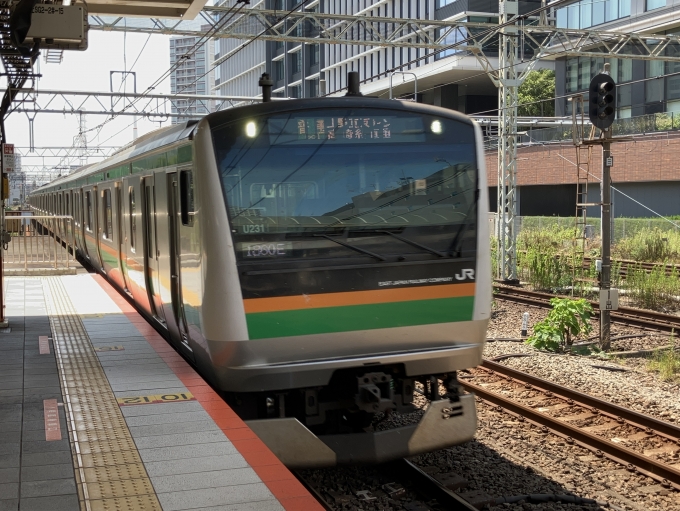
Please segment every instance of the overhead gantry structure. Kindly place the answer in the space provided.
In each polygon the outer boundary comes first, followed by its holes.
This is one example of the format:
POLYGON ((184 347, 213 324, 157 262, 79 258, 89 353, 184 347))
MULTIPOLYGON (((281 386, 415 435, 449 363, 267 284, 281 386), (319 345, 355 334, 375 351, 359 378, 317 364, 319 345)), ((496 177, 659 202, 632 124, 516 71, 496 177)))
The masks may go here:
MULTIPOLYGON (((570 56, 675 61, 680 61, 680 37, 674 35, 567 29, 547 25, 544 13, 547 8, 566 6, 572 0, 557 0, 543 7, 543 13, 530 17, 519 15, 517 0, 499 0, 500 24, 378 17, 364 14, 356 15, 318 13, 307 10, 283 11, 237 7, 203 7, 200 2, 159 3, 149 0, 141 0, 133 4, 147 4, 146 9, 159 8, 158 14, 136 12, 123 0, 102 0, 101 4, 90 4, 89 29, 94 30, 201 37, 206 35, 205 25, 211 26, 212 38, 233 38, 247 41, 257 38, 261 40, 323 44, 360 45, 370 47, 400 47, 421 48, 430 53, 453 48, 474 55, 491 80, 499 88, 499 138, 498 153, 499 269, 500 277, 507 280, 516 280, 516 246, 515 242, 517 105, 519 86, 538 61, 570 56), (186 9, 181 16, 172 16, 161 13, 162 9, 186 9), (230 19, 217 26, 215 21, 230 12, 230 19), (125 17, 131 15, 148 15, 147 19, 125 17), (106 7, 110 2, 119 2, 120 6, 106 7), (188 19, 195 14, 197 19, 188 19)), ((229 58, 242 47, 237 48, 215 60, 215 65, 229 58)), ((141 115, 125 106, 119 114, 141 115)), ((152 95, 141 93, 148 99, 152 95)))
MULTIPOLYGON (((250 40, 256 37, 262 40, 307 43, 358 45, 373 47, 401 47, 420 48, 434 52, 452 48, 473 54, 499 91, 498 139, 498 207, 499 277, 508 281, 516 281, 516 181, 518 88, 538 61, 574 56, 674 61, 680 61, 680 35, 628 33, 610 31, 566 29, 547 25, 545 11, 531 18, 519 14, 519 2, 515 0, 499 0, 499 24, 394 18, 360 15, 330 14, 302 10, 293 12, 242 8, 233 16, 232 20, 214 33, 212 37, 250 40), (497 58, 487 56, 491 52, 498 54, 497 58), (446 41, 458 41, 452 45, 446 41)), ((197 20, 190 22, 182 20, 126 20, 92 16, 90 20, 91 29, 96 30, 160 33, 181 36, 201 36, 204 32, 197 20)), ((205 7, 200 15, 204 21, 214 19, 228 8, 205 7)), ((217 58, 216 64, 227 59, 240 48, 217 58)), ((558 1, 551 4, 565 6, 570 2, 558 1)))

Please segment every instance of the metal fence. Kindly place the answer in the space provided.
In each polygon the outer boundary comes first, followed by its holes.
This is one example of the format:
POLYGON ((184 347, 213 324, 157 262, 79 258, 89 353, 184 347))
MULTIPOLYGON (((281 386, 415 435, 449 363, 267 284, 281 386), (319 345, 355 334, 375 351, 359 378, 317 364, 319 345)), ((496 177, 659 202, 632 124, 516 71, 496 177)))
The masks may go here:
MULTIPOLYGON (((640 116, 615 120, 612 126, 613 136, 636 135, 642 135, 654 133, 664 133, 680 129, 680 114, 677 115, 673 112, 664 113, 648 114, 640 116)), ((529 126, 519 128, 522 132, 517 137, 517 145, 532 145, 549 143, 568 142, 573 141, 573 125, 571 119, 566 119, 561 125, 548 128, 533 128, 529 126)), ((498 149, 498 137, 493 135, 485 138, 484 146, 486 150, 498 149)), ((586 133, 590 132, 587 124, 586 133)))
POLYGON ((67 269, 75 265, 75 254, 71 254, 62 244, 67 243, 74 247, 74 231, 73 217, 69 216, 41 215, 43 216, 25 215, 18 216, 5 216, 5 231, 10 234, 10 240, 4 249, 4 264, 6 269, 13 270, 67 269))
MULTIPOLYGON (((612 240, 614 241, 633 236, 639 232, 646 230, 657 229, 663 232, 669 232, 674 231, 680 233, 680 220, 669 221, 662 218, 614 218, 612 224, 612 240)), ((525 229, 549 229, 554 227, 563 228, 574 228, 576 225, 574 217, 521 216, 515 216, 516 234, 525 229)), ((587 220, 587 225, 592 226, 590 230, 595 236, 599 236, 601 224, 600 218, 590 216, 587 220)), ((489 219, 491 236, 497 236, 497 217, 496 213, 489 213, 489 219)))

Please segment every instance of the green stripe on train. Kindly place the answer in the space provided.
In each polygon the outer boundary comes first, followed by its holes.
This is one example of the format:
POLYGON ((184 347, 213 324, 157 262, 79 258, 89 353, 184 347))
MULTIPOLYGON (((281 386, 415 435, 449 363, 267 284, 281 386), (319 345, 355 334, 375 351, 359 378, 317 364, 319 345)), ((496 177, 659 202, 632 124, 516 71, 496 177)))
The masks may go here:
POLYGON ((284 311, 249 313, 246 318, 250 339, 257 339, 376 329, 465 321, 471 321, 474 304, 474 296, 400 302, 284 311))

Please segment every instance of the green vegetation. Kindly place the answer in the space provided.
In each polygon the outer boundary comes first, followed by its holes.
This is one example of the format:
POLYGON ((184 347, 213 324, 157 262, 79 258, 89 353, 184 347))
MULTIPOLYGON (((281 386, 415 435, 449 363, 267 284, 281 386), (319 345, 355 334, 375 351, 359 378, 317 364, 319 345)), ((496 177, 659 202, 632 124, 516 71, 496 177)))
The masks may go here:
POLYGON ((648 371, 659 373, 660 378, 665 381, 672 381, 680 379, 680 355, 676 350, 674 333, 671 333, 670 343, 671 345, 670 349, 657 352, 652 359, 648 360, 647 367, 648 371))
POLYGON ((615 256, 624 259, 637 261, 656 262, 680 261, 680 232, 665 232, 656 227, 650 230, 644 230, 636 232, 632 236, 623 238, 615 244, 615 256))
POLYGON ((526 103, 532 103, 518 107, 518 115, 523 116, 554 116, 555 82, 555 74, 553 70, 546 69, 535 70, 530 72, 518 90, 518 97, 519 105, 526 103))
POLYGON ((543 230, 522 230, 518 237, 518 268, 521 268, 521 279, 527 281, 534 289, 547 290, 560 288, 570 283, 572 276, 571 268, 567 265, 563 259, 569 251, 569 247, 573 244, 575 229, 564 229, 557 226, 543 230))
POLYGON ((678 306, 677 298, 680 294, 680 276, 676 267, 668 275, 663 267, 658 267, 648 271, 641 268, 629 269, 625 280, 622 280, 620 286, 628 291, 630 297, 635 304, 641 307, 654 310, 663 310, 674 309, 678 306))
MULTIPOLYGON (((620 290, 620 303, 655 310, 667 311, 680 309, 680 230, 668 222, 660 219, 630 219, 618 218, 614 225, 614 241, 612 247, 612 286, 620 290), (651 270, 643 267, 642 263, 656 263, 660 266, 651 270), (627 275, 621 275, 620 270, 625 265, 627 275)), ((582 245, 583 241, 577 234, 574 218, 544 217, 523 217, 517 239, 517 258, 518 278, 532 289, 571 296, 597 299, 598 277, 594 260, 600 257, 601 249, 599 219, 588 219, 596 236, 582 245), (589 266, 581 257, 588 257, 593 259, 589 266)), ((497 240, 492 239, 492 257, 493 271, 497 272, 497 240)))
POLYGON ((570 347, 573 343, 573 338, 583 334, 590 334, 591 328, 589 321, 593 311, 591 305, 584 299, 567 299, 553 298, 550 302, 553 307, 546 319, 535 324, 533 334, 524 342, 538 349, 543 349, 556 352, 561 350, 563 346, 570 347))

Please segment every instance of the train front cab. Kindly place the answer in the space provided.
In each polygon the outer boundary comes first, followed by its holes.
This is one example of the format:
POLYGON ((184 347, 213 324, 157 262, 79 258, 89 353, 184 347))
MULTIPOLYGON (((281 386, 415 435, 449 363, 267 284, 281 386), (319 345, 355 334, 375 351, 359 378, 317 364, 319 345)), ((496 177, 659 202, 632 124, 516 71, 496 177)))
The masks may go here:
MULTIPOLYGON (((311 113, 285 111, 272 122, 254 108, 252 117, 242 119, 210 117, 199 124, 196 137, 196 198, 201 210, 214 213, 201 216, 202 283, 200 308, 201 330, 216 385, 240 396, 236 403, 251 395, 267 402, 248 423, 288 466, 317 466, 359 462, 376 463, 469 441, 477 428, 473 396, 463 395, 432 402, 419 423, 386 431, 361 433, 319 432, 312 415, 319 410, 335 415, 338 403, 323 402, 323 394, 339 379, 357 388, 357 378, 375 373, 387 377, 394 371, 395 396, 405 405, 401 384, 434 375, 448 380, 457 371, 480 364, 490 310, 490 267, 487 224, 487 194, 480 191, 486 180, 479 128, 465 118, 436 109, 368 100, 387 109, 366 120, 389 119, 395 134, 401 129, 404 136, 387 141, 363 149, 391 163, 363 176, 347 174, 362 165, 342 160, 353 157, 352 145, 317 144, 308 140, 296 142, 301 120, 306 126, 340 117, 325 110, 329 103, 308 101, 317 109, 311 113), (421 227, 411 228, 396 221, 388 227, 371 225, 374 232, 360 232, 363 224, 379 221, 364 215, 363 202, 380 198, 401 218, 430 201, 437 201, 437 211, 420 211, 421 227), (353 190, 348 198, 313 195, 341 181, 345 190, 353 190), (281 247, 281 257, 253 257, 255 246, 263 244, 281 247), (466 126, 455 138, 446 141, 453 149, 437 145, 438 134, 466 126), (296 414, 290 400, 294 394, 307 404, 296 414), (414 113, 425 116, 427 132, 411 119, 414 113), (438 226, 431 225, 435 216, 441 217, 446 206, 450 212, 438 226), (275 179, 258 170, 275 168, 280 175, 275 179), (472 183, 464 193, 453 183, 472 183), (216 213, 227 204, 228 219, 216 213), (293 195, 304 186, 303 200, 293 195), (338 218, 355 218, 338 226, 338 218), (285 256, 304 252, 304 259, 285 256), (427 154, 418 162, 410 155, 427 154), (454 244, 456 255, 445 255, 454 244), (455 161, 464 152, 468 161, 455 161), (324 175, 315 180, 313 171, 324 175), (303 229, 289 227, 306 223, 303 229)), ((350 117, 351 103, 336 102, 340 108, 349 105, 340 116, 350 117)))

